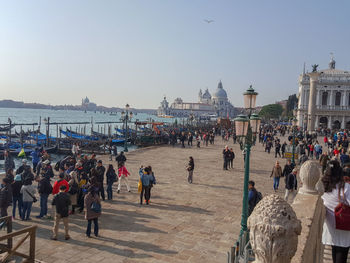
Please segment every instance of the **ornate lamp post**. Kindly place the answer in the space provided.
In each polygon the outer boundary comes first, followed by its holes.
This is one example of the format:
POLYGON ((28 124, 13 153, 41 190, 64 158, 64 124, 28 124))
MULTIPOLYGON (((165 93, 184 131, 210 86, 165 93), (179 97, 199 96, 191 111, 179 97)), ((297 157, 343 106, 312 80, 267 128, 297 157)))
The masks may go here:
POLYGON ((256 135, 259 129, 261 120, 257 114, 252 114, 252 112, 255 108, 256 98, 258 93, 254 91, 251 85, 248 90, 244 94, 244 102, 245 108, 248 112, 248 116, 240 115, 234 120, 235 124, 236 134, 239 139, 241 149, 244 149, 245 153, 245 165, 244 182, 243 195, 242 208, 241 225, 241 229, 238 241, 236 245, 236 250, 234 260, 234 262, 239 262, 239 257, 244 256, 246 246, 248 242, 249 235, 247 230, 248 208, 248 189, 250 162, 250 150, 256 139, 256 135))
POLYGON ((128 121, 132 119, 134 113, 130 112, 130 108, 129 104, 126 104, 125 109, 125 113, 124 110, 121 114, 121 121, 123 121, 125 129, 125 131, 124 152, 128 152, 127 144, 128 136, 128 121))

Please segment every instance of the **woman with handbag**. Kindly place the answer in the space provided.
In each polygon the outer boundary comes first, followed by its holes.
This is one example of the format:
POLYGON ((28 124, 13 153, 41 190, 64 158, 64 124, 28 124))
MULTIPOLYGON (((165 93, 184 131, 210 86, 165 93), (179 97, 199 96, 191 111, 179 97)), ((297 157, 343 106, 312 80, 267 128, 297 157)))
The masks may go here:
POLYGON ((326 215, 323 230, 322 240, 323 244, 332 246, 332 257, 334 263, 346 263, 350 244, 350 184, 344 182, 343 177, 343 171, 338 161, 332 159, 329 163, 325 171, 322 181, 325 191, 322 197, 326 210, 326 215))
POLYGON ((22 194, 23 198, 23 205, 22 216, 22 220, 31 220, 30 217, 31 210, 33 202, 37 202, 37 200, 35 196, 36 190, 34 186, 33 187, 31 178, 29 178, 24 181, 24 184, 21 189, 20 192, 22 194))
POLYGON ((87 237, 90 237, 92 221, 94 222, 94 233, 97 238, 99 230, 98 222, 98 218, 101 214, 101 202, 99 197, 94 187, 90 186, 88 190, 88 194, 85 196, 84 201, 86 209, 85 212, 85 219, 89 221, 88 222, 86 233, 87 237))

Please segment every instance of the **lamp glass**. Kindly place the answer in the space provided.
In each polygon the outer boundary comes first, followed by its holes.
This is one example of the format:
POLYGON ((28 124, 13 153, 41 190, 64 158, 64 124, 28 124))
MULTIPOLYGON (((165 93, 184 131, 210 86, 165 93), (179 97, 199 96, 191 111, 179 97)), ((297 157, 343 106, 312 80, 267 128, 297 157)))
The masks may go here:
POLYGON ((248 127, 248 120, 244 115, 240 115, 235 120, 234 119, 235 123, 236 136, 245 136, 247 135, 248 127))

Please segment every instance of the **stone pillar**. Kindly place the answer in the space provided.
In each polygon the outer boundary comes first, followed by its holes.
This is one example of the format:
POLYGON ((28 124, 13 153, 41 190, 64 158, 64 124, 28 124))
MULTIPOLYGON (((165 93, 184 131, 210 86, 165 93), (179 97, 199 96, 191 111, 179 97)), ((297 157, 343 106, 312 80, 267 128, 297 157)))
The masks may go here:
POLYGON ((310 90, 309 95, 308 114, 308 119, 307 130, 310 132, 315 130, 315 120, 316 100, 316 94, 317 84, 319 73, 315 72, 316 73, 311 73, 309 74, 310 78, 310 90))
POLYGON ((290 263, 297 249, 298 241, 298 236, 301 232, 301 221, 297 219, 295 212, 292 208, 284 199, 277 195, 270 195, 263 198, 257 205, 248 219, 248 227, 250 230, 250 242, 255 255, 255 263, 290 263))
POLYGON ((303 186, 299 189, 299 193, 306 194, 318 194, 318 192, 315 187, 320 177, 320 171, 318 162, 311 161, 307 161, 301 166, 299 176, 301 180, 303 186))
POLYGON ((320 105, 320 90, 317 89, 316 105, 316 108, 321 108, 319 107, 320 105))
POLYGON ((315 118, 315 128, 317 129, 319 126, 319 120, 320 116, 318 115, 316 115, 315 118))
POLYGON ((342 116, 341 129, 345 129, 345 116, 344 115, 342 116))
POLYGON ((334 102, 334 92, 332 89, 330 92, 329 104, 327 105, 331 106, 328 108, 332 108, 332 105, 333 107, 335 103, 334 102))
POLYGON ((328 119, 328 128, 331 129, 332 128, 332 124, 333 120, 332 116, 330 115, 328 119))

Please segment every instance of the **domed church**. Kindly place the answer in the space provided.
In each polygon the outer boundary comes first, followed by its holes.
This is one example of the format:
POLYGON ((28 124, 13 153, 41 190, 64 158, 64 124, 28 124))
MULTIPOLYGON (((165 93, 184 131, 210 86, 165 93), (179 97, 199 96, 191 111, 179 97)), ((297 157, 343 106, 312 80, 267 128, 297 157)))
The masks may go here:
POLYGON ((158 109, 158 115, 162 116, 165 115, 169 115, 177 117, 187 117, 192 114, 198 117, 203 116, 214 116, 227 118, 228 117, 234 117, 236 112, 234 107, 228 100, 227 94, 223 87, 221 80, 212 96, 207 88, 204 93, 200 89, 197 103, 187 102, 183 102, 181 98, 176 98, 169 108, 169 104, 165 97, 161 104, 161 105, 158 109))

